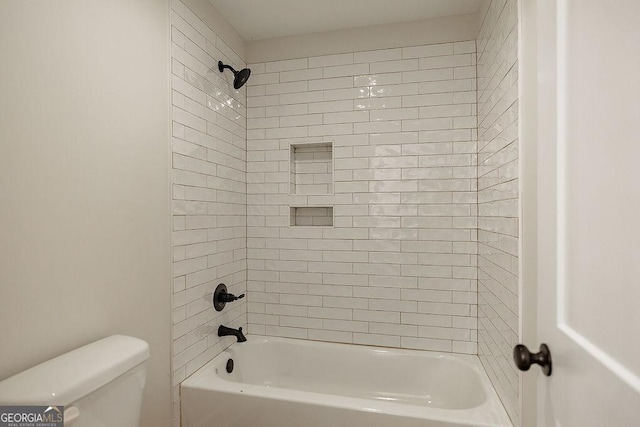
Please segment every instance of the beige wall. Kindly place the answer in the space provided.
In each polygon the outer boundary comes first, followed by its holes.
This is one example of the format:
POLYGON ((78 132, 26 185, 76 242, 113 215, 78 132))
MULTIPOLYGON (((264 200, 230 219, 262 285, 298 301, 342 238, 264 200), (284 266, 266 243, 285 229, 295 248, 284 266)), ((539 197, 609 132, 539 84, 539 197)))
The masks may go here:
POLYGON ((116 333, 140 337, 152 346, 143 411, 143 426, 170 426, 170 290, 168 94, 168 2, 153 0, 68 0, 64 2, 4 0, 0 4, 0 240, 0 379, 94 340, 116 333))
POLYGON ((248 63, 254 63, 352 52, 413 46, 471 40, 477 36, 479 22, 476 14, 467 14, 416 21, 363 27, 262 40, 248 42, 246 46, 246 59, 248 63))

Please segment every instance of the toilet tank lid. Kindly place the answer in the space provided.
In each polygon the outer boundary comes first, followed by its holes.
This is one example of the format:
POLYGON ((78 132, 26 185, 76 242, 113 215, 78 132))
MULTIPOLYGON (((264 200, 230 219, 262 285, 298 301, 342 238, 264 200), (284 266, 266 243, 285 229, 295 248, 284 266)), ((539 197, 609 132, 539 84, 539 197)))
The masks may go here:
POLYGON ((8 378, 0 383, 0 405, 68 405, 89 394, 145 361, 149 356, 149 346, 145 341, 128 336, 114 335, 76 349, 8 378))

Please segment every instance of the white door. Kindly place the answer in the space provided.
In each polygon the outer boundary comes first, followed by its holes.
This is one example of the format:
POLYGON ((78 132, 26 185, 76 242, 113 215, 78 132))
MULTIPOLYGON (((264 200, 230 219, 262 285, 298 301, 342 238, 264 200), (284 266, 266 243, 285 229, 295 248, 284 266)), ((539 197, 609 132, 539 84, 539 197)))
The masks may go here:
MULTIPOLYGON (((536 2, 537 18, 537 133, 536 142, 537 229, 538 339, 550 347, 553 365, 552 375, 546 378, 535 365, 526 375, 538 375, 538 425, 572 427, 640 427, 640 0, 540 0, 536 2)), ((531 16, 525 16, 525 23, 532 23, 531 16)))

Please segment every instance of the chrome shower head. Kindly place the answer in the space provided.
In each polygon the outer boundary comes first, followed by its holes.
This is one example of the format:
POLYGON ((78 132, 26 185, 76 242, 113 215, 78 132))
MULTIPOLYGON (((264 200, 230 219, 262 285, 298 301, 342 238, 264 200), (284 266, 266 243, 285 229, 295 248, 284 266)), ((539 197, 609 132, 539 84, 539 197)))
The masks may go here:
POLYGON ((229 65, 225 65, 222 61, 218 61, 218 68, 221 73, 226 68, 230 69, 234 74, 234 88, 237 89, 241 88, 246 82, 251 74, 251 70, 247 68, 237 71, 229 65))

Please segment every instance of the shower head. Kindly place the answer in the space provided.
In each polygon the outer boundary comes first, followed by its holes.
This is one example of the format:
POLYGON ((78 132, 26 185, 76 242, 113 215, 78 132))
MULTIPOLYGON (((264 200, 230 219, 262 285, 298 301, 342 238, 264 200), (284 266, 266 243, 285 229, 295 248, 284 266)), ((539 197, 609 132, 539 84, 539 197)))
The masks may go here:
POLYGON ((218 61, 218 68, 221 73, 226 68, 230 69, 234 74, 234 88, 237 89, 241 88, 246 82, 251 74, 251 70, 247 68, 237 71, 229 65, 225 65, 222 61, 218 61))

